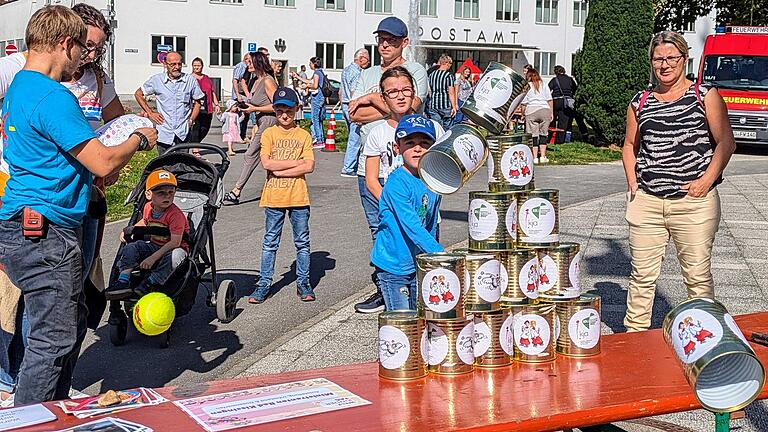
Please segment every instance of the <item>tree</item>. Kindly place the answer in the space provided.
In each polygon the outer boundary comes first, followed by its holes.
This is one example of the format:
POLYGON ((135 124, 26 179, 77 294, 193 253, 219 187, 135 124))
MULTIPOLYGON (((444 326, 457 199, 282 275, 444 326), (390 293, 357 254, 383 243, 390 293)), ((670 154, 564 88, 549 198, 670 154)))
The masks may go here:
MULTIPOLYGON (((655 16, 654 31, 657 32, 665 30, 682 31, 689 24, 693 23, 701 16, 708 15, 716 5, 717 0, 653 0, 654 16, 655 16)), ((721 0, 720 3, 726 3, 721 0)))
POLYGON ((763 26, 768 26, 768 0, 718 0, 718 15, 717 20, 719 24, 726 25, 763 26))
POLYGON ((625 131, 626 109, 632 97, 648 84, 650 71, 647 49, 654 26, 653 0, 590 0, 590 12, 586 21, 583 45, 574 65, 574 75, 579 84, 576 95, 578 111, 593 128, 599 140, 608 143, 622 143, 625 131))

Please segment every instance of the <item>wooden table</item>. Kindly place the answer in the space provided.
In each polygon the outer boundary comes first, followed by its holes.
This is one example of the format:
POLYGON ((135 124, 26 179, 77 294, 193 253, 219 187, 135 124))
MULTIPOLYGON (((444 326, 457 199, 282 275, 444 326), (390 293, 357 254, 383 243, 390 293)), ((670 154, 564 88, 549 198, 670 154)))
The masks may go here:
MULTIPOLYGON (((700 408, 670 348, 665 344, 660 330, 609 335, 602 339, 602 354, 582 360, 561 356, 553 363, 537 365, 518 364, 497 370, 477 370, 472 373, 454 377, 431 375, 418 381, 399 383, 378 379, 378 363, 367 363, 207 383, 186 387, 157 389, 159 393, 172 400, 320 377, 326 378, 370 401, 370 405, 240 429, 244 431, 436 431, 453 430, 492 431, 542 431, 593 425, 700 408)), ((172 403, 122 412, 116 416, 149 426, 158 432, 187 432, 204 430, 172 403)), ((753 331, 768 332, 768 312, 735 317, 746 334, 753 331)), ((49 408, 58 415, 59 421, 25 429, 23 431, 42 431, 63 428, 92 420, 81 420, 66 415, 49 403, 49 408)), ((762 363, 768 365, 768 347, 753 345, 762 363)), ((763 388, 760 399, 768 397, 768 390, 763 388)))

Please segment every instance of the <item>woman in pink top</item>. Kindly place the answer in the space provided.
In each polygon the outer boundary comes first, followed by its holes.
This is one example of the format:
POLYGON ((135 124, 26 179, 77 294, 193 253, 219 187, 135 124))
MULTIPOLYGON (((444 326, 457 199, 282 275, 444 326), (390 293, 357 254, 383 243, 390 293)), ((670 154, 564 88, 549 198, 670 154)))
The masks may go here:
MULTIPOLYGON (((218 97, 214 91, 212 82, 209 76, 203 73, 203 60, 199 57, 192 60, 192 76, 196 78, 201 89, 205 95, 205 99, 202 102, 200 112, 194 123, 190 132, 191 136, 190 143, 199 143, 206 137, 209 131, 213 115, 221 113, 218 97)), ((200 157, 199 150, 194 149, 192 153, 200 157)))

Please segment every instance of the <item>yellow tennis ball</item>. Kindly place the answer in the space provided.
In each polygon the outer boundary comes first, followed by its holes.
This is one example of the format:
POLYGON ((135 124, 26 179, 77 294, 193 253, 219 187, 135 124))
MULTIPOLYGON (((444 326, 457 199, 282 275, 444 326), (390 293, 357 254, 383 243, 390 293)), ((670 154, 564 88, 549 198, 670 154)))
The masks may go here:
POLYGON ((161 334, 169 329, 175 317, 175 307, 173 301, 165 294, 158 292, 153 292, 147 294, 140 298, 133 308, 133 321, 136 328, 139 332, 149 336, 153 336, 161 334))

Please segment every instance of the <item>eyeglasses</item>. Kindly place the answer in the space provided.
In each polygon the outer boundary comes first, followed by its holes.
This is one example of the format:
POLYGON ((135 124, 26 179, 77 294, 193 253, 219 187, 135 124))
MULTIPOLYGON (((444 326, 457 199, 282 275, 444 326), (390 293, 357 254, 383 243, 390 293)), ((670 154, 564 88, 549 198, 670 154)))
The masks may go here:
POLYGON ((402 44, 403 40, 403 38, 396 37, 392 37, 376 36, 376 41, 378 45, 382 45, 385 43, 389 46, 391 46, 397 48, 402 44))
POLYGON ((406 87, 408 88, 398 89, 394 89, 384 92, 385 96, 390 99, 394 99, 398 97, 398 96, 401 92, 404 97, 411 97, 414 95, 414 91, 412 88, 406 87))
POLYGON ((679 55, 679 56, 663 57, 658 57, 652 58, 653 66, 661 67, 665 61, 669 67, 675 67, 685 55, 679 55))
POLYGON ((90 55, 88 54, 94 53, 95 57, 99 57, 103 56, 106 52, 106 47, 102 45, 101 46, 97 45, 92 42, 88 41, 85 45, 85 56, 90 55))

